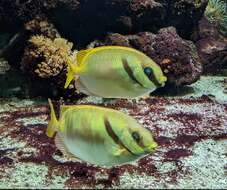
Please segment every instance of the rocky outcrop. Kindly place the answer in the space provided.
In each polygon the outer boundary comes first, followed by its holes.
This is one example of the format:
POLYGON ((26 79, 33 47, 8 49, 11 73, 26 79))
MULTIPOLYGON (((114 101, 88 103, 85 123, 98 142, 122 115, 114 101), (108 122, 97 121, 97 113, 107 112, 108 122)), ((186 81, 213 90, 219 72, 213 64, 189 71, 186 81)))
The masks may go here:
POLYGON ((202 16, 207 4, 207 0, 194 1, 190 0, 171 1, 165 0, 105 0, 99 1, 89 0, 85 1, 81 0, 29 0, 21 1, 5 0, 1 0, 0 5, 0 22, 4 23, 8 29, 13 30, 17 29, 25 23, 33 19, 38 16, 47 18, 51 20, 65 37, 79 45, 83 46, 83 45, 97 37, 110 31, 124 34, 129 33, 135 33, 145 31, 157 32, 160 28, 167 26, 174 26, 184 36, 188 38, 202 16))
POLYGON ((199 58, 197 54, 196 48, 191 41, 187 41, 181 38, 176 32, 175 28, 171 27, 161 29, 157 34, 155 34, 148 32, 144 32, 133 35, 123 35, 115 33, 107 35, 103 40, 99 41, 95 41, 91 43, 88 47, 92 47, 103 45, 119 45, 131 47, 135 48, 143 52, 159 64, 168 79, 168 83, 171 84, 178 85, 176 86, 190 84, 198 80, 202 72, 202 66, 200 62, 199 58))
POLYGON ((198 53, 204 68, 204 73, 214 73, 219 71, 227 67, 227 38, 224 37, 219 33, 217 25, 214 24, 209 22, 206 18, 203 18, 199 23, 199 36, 196 42, 198 53))

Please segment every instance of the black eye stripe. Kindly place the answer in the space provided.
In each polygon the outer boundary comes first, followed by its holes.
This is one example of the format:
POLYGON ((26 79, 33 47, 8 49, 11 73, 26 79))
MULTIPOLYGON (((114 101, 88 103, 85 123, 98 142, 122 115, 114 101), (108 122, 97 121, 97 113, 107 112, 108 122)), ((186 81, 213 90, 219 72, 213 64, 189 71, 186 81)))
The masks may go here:
POLYGON ((134 75, 132 70, 128 63, 127 59, 123 58, 122 57, 122 61, 124 69, 127 73, 128 75, 131 79, 133 81, 138 84, 142 87, 144 87, 143 84, 142 84, 138 81, 134 75))
POLYGON ((104 118, 104 123, 106 130, 108 134, 112 139, 115 143, 121 147, 125 148, 127 151, 133 155, 135 155, 128 147, 127 149, 127 145, 126 147, 117 135, 113 130, 111 125, 107 118, 104 118))
POLYGON ((161 85, 158 81, 154 74, 154 73, 153 69, 149 67, 145 67, 144 70, 144 72, 149 79, 151 81, 157 86, 161 86, 161 85))
POLYGON ((138 132, 132 132, 132 136, 134 140, 138 142, 139 140, 140 142, 140 136, 138 132))
POLYGON ((145 67, 144 69, 144 73, 149 77, 152 73, 153 75, 153 72, 151 68, 147 67, 145 67))
POLYGON ((137 145, 143 149, 144 149, 145 146, 144 145, 143 140, 139 133, 135 131, 131 133, 131 135, 134 141, 135 141, 137 145))

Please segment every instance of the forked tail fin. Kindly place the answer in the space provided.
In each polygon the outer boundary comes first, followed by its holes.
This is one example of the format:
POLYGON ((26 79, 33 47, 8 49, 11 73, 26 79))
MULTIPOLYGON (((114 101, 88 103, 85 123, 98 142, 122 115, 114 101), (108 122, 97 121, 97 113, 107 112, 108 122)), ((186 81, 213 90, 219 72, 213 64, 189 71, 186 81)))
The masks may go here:
POLYGON ((77 64, 74 64, 70 58, 69 58, 67 62, 68 66, 68 70, 67 77, 64 87, 65 88, 67 88, 73 79, 74 79, 75 75, 79 75, 82 71, 83 73, 84 68, 82 64, 81 63, 81 59, 83 58, 79 57, 78 56, 80 55, 80 52, 78 52, 79 55, 77 55, 77 59, 78 59, 77 62, 77 64))
POLYGON ((51 114, 50 122, 49 120, 48 126, 46 131, 46 135, 49 137, 53 137, 55 132, 57 131, 59 126, 59 122, 56 117, 53 105, 50 99, 48 99, 49 104, 51 113, 50 116, 51 114))
POLYGON ((65 88, 67 88, 71 82, 74 78, 74 75, 73 66, 71 62, 69 62, 68 64, 69 68, 68 66, 68 71, 66 81, 64 87, 65 88))

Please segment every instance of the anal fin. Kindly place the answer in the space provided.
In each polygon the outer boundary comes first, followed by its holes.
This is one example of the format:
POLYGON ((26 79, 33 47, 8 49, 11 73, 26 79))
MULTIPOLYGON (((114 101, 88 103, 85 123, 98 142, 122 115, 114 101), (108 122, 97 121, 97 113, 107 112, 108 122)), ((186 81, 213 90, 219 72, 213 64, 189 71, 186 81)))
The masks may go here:
POLYGON ((77 162, 81 162, 81 160, 75 156, 75 155, 68 151, 68 150, 64 143, 61 139, 58 134, 56 134, 55 139, 54 139, 56 147, 58 148, 67 159, 77 162))

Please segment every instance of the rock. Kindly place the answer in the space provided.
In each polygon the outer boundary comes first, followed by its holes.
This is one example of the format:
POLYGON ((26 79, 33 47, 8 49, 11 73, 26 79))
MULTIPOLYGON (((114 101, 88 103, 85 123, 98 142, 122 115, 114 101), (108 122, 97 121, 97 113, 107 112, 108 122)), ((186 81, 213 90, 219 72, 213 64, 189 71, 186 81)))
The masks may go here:
MULTIPOLYGON (((159 64, 168 79, 168 84, 181 85, 187 85, 192 83, 198 80, 202 72, 202 67, 194 45, 191 41, 187 41, 181 38, 176 32, 175 28, 171 27, 161 29, 157 34, 155 34, 148 32, 144 32, 133 35, 110 34, 106 36, 103 41, 97 41, 92 43, 93 46, 108 45, 119 45, 131 47, 135 48, 143 52, 154 60, 158 64, 159 64)), ((91 47, 91 45, 88 46, 91 47)))
POLYGON ((95 38, 105 35, 108 32, 125 34, 142 32, 145 31, 157 32, 161 28, 168 26, 175 26, 181 35, 189 38, 195 27, 202 16, 206 6, 207 0, 198 1, 196 4, 195 1, 189 0, 173 1, 155 0, 111 0, 97 1, 89 0, 85 2, 80 1, 80 6, 75 10, 71 10, 69 6, 65 9, 52 10, 56 16, 53 20, 55 24, 70 40, 83 47, 87 43, 95 38), (56 15, 64 15, 64 19, 58 16, 56 15), (65 22, 65 20, 73 20, 73 22, 65 22), (187 26, 184 24, 187 23, 187 26))
POLYGON ((221 70, 226 67, 227 67, 227 38, 224 37, 219 33, 217 25, 214 23, 209 22, 206 18, 203 18, 199 23, 198 40, 197 38, 196 44, 199 56, 203 65, 204 69, 204 73, 214 73, 221 70))
POLYGON ((218 40, 214 38, 210 37, 211 38, 202 39, 197 42, 198 52, 202 63, 204 67, 204 73, 215 73, 215 71, 219 71, 223 69, 225 67, 227 67, 227 43, 224 41, 218 40))
POLYGON ((161 29, 158 33, 155 38, 155 43, 151 42, 154 52, 151 48, 149 52, 146 53, 157 62, 161 67, 166 74, 169 82, 178 86, 181 85, 186 85, 191 84, 198 80, 202 72, 202 66, 200 62, 199 58, 197 54, 196 48, 192 42, 184 40, 180 38, 173 27, 161 29))
POLYGON ((168 26, 175 26, 182 36, 189 37, 193 31, 203 14, 208 0, 202 0, 198 1, 190 0, 171 1, 165 0, 107 0, 99 1, 89 0, 85 1, 81 0, 29 0, 21 1, 1 0, 0 5, 0 23, 4 22, 9 30, 18 30, 25 23, 37 17, 45 17, 53 22, 62 35, 79 46, 83 47, 90 41, 105 34, 109 31, 123 33, 121 34, 136 33, 146 31, 156 32, 161 28, 168 26))
POLYGON ((104 42, 102 43, 101 41, 101 43, 99 42, 96 42, 98 43, 93 45, 95 46, 99 46, 99 44, 100 43, 101 46, 102 45, 116 45, 130 47, 130 42, 128 36, 125 36, 118 33, 114 33, 107 35, 105 39, 104 37, 104 42))

